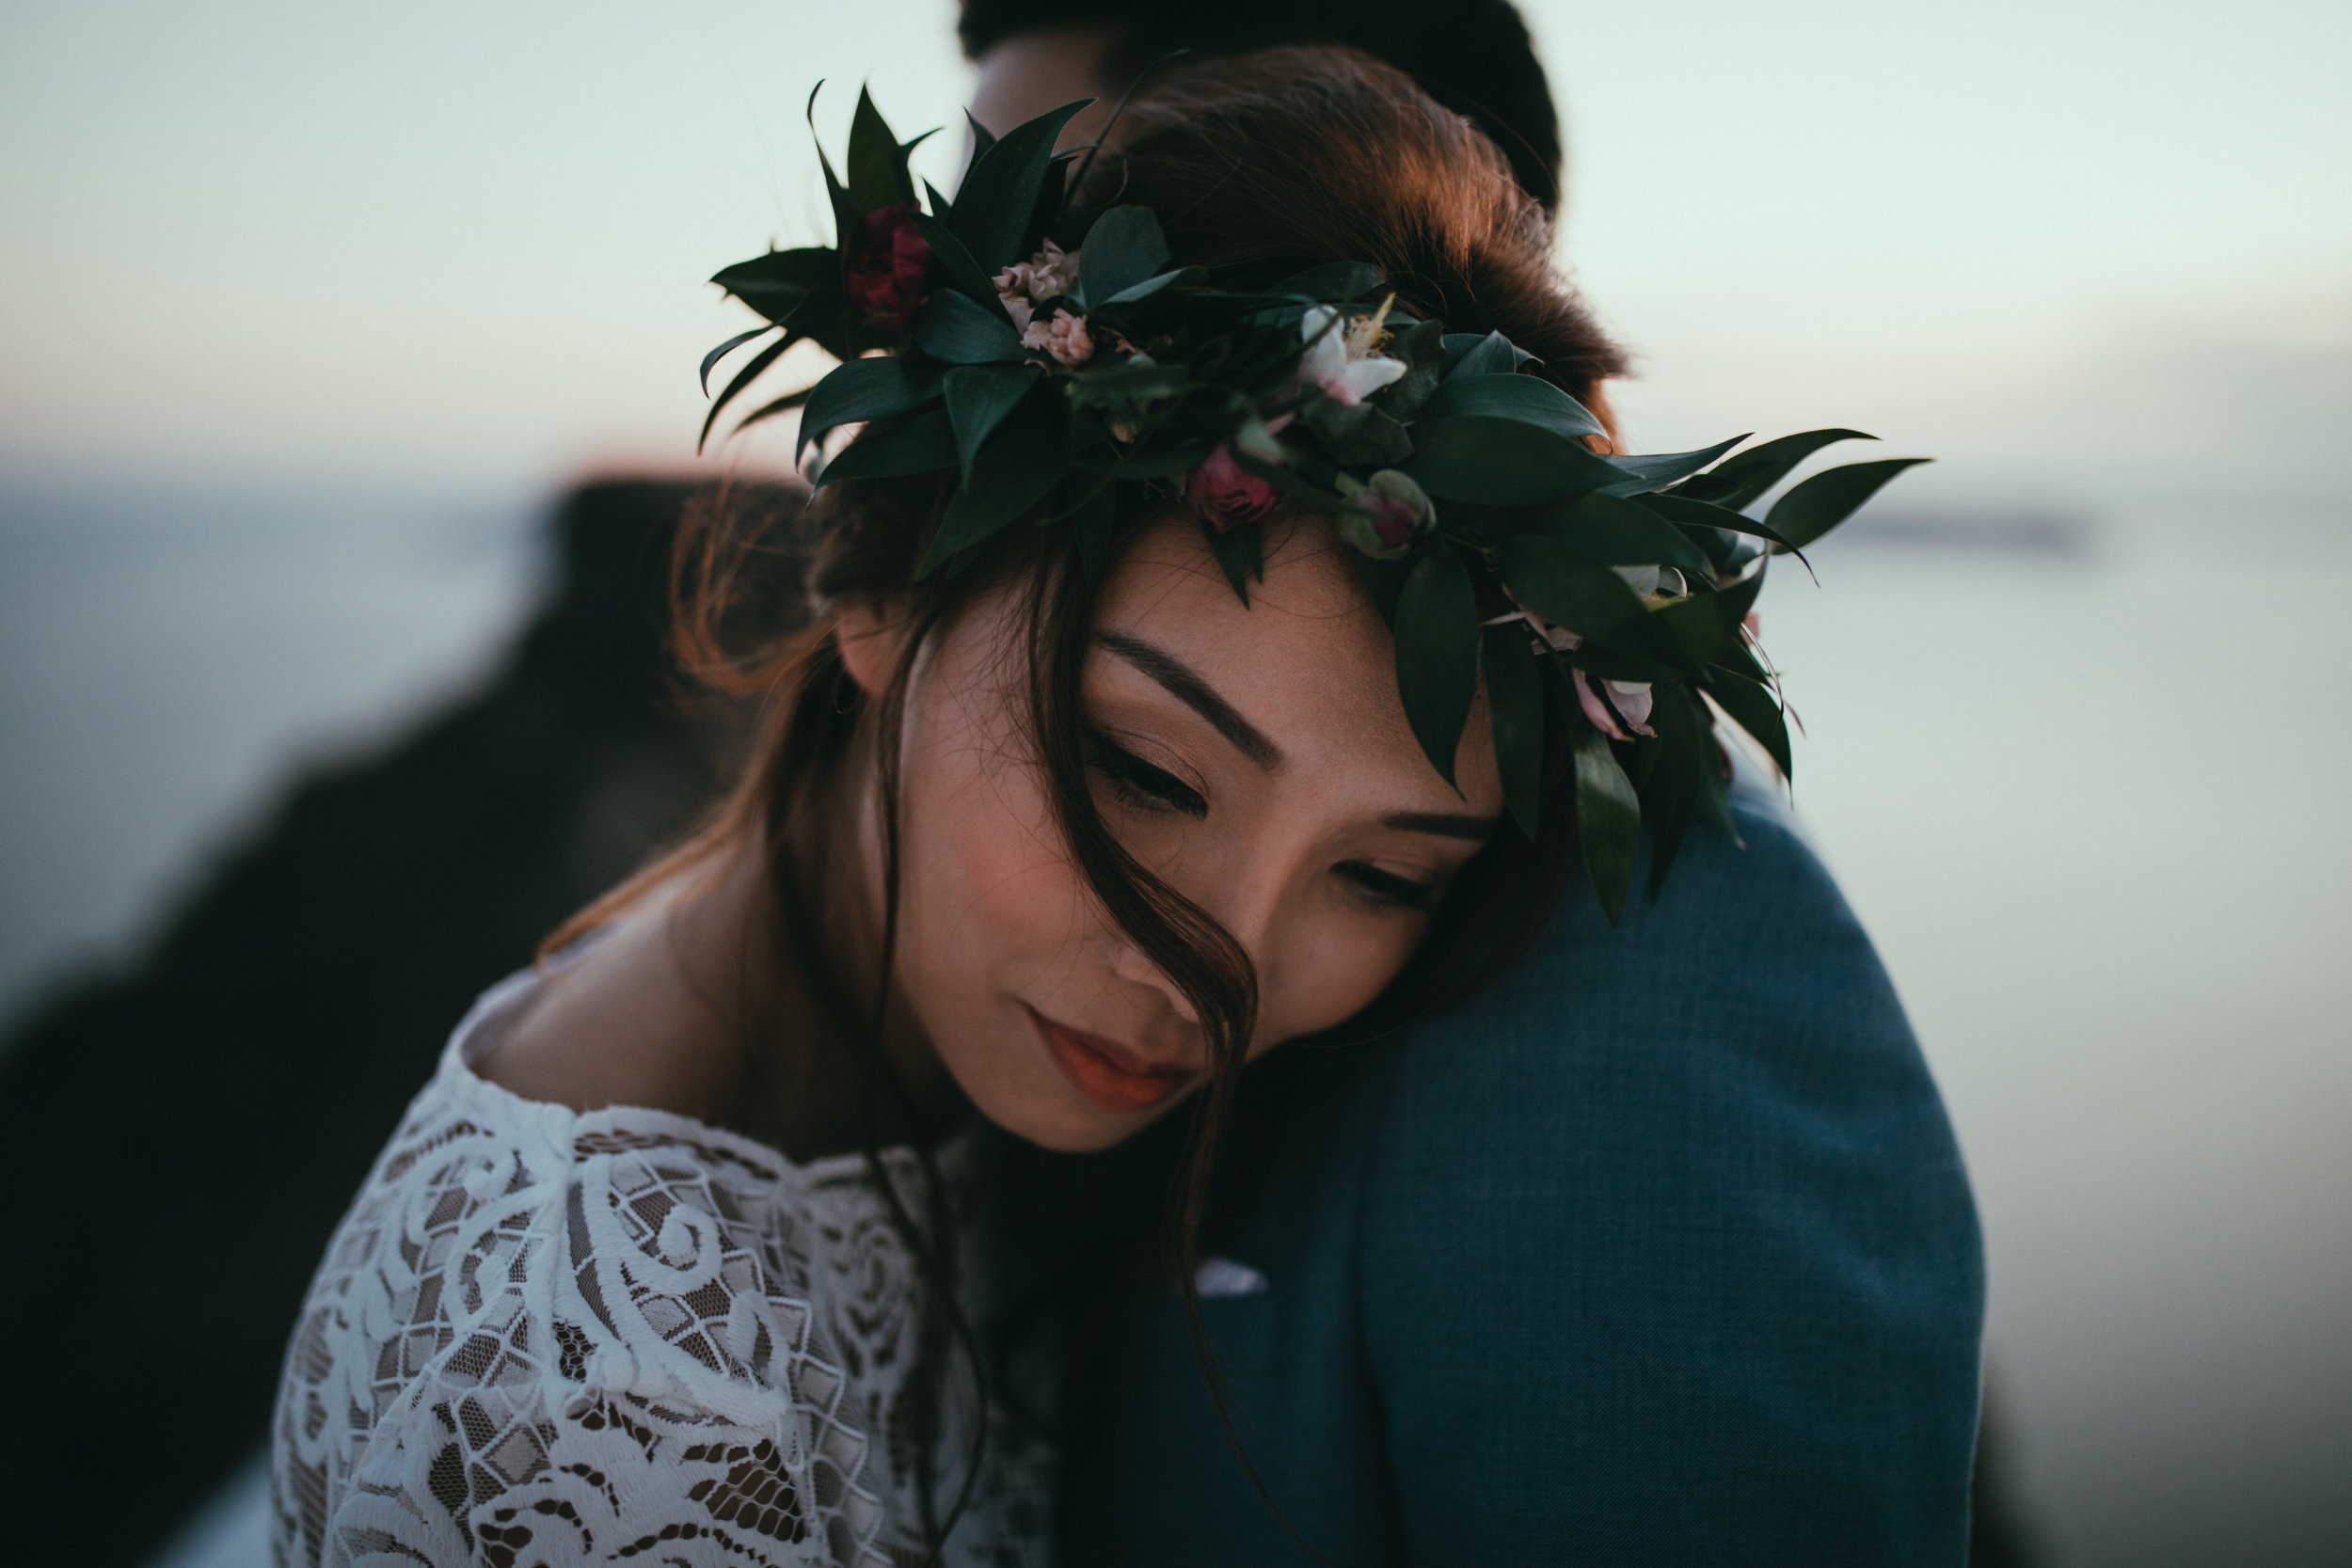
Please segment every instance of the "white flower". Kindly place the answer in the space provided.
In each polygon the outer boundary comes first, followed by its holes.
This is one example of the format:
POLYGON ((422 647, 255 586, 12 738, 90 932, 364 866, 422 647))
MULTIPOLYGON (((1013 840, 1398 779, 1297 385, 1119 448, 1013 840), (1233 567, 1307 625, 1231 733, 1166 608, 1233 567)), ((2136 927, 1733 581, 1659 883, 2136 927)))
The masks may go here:
POLYGON ((1309 307, 1301 320, 1301 335, 1308 345, 1299 367, 1300 382, 1312 382, 1336 401, 1350 406, 1402 377, 1407 369, 1404 361, 1371 353, 1380 336, 1379 316, 1362 318, 1344 331, 1340 330, 1341 312, 1329 306, 1309 307))

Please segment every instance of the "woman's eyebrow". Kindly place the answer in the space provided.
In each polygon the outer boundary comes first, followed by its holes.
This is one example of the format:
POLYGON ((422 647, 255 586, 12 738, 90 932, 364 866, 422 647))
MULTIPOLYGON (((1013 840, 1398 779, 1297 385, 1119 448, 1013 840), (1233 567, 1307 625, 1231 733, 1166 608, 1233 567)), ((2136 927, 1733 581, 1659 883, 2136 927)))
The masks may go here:
POLYGON ((1269 773, 1279 768, 1283 759, 1279 749, 1191 669, 1168 652, 1128 634, 1107 630, 1098 635, 1097 641, 1190 707, 1253 763, 1269 773))
POLYGON ((1400 831, 1414 832, 1483 842, 1500 827, 1501 818, 1451 814, 1400 813, 1382 818, 1382 826, 1400 831))

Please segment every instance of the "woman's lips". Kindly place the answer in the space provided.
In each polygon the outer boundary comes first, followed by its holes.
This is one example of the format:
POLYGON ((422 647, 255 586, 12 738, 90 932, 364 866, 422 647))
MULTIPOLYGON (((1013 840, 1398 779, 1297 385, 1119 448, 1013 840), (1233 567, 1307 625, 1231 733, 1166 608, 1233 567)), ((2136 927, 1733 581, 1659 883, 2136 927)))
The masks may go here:
POLYGON ((1073 1085, 1086 1097, 1108 1110, 1137 1111, 1159 1105, 1182 1090, 1196 1075, 1188 1069, 1173 1066, 1152 1066, 1139 1060, 1131 1050, 1113 1041, 1056 1023, 1030 1008, 1028 1014, 1047 1052, 1073 1085))

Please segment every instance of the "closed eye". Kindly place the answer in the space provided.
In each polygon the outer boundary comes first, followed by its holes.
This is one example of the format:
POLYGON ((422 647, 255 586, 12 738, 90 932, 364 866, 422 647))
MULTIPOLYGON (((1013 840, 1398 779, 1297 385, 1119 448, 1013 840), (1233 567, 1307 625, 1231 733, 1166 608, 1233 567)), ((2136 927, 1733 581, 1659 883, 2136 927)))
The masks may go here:
POLYGON ((1334 871, 1356 885, 1372 902, 1384 907, 1397 908, 1433 913, 1437 906, 1436 893, 1433 888, 1361 862, 1343 862, 1333 867, 1334 871))
POLYGON ((1120 746, 1097 731, 1087 736, 1088 761, 1120 802, 1142 811, 1176 811, 1196 818, 1205 817, 1208 808, 1205 799, 1183 781, 1120 746))

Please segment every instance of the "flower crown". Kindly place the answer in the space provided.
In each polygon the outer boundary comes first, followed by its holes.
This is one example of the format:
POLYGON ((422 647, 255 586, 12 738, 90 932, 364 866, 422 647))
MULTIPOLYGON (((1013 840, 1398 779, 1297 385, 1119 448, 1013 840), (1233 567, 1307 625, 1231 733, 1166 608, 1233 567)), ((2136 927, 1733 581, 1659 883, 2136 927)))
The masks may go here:
POLYGON ((1503 794, 1520 832, 1536 838, 1549 730, 1560 725, 1573 769, 1579 847, 1594 889, 1613 923, 1630 892, 1643 817, 1652 826, 1654 897, 1694 816, 1736 837, 1711 725, 1717 713, 1756 737, 1787 777, 1792 765, 1780 681, 1756 642, 1753 610, 1770 554, 1796 553, 1842 521, 1915 458, 1848 464, 1817 474, 1785 492, 1760 521, 1743 514, 1811 453, 1863 433, 1836 429, 1665 455, 1600 455, 1585 443, 1604 427, 1570 395, 1522 369, 1534 358, 1499 334, 1462 335, 1398 309, 1375 267, 1325 264, 1271 281, 1247 268, 1174 267, 1152 210, 1124 204, 1099 213, 1073 251, 1055 245, 1091 148, 1054 151, 1073 103, 994 138, 974 124, 975 155, 952 203, 934 189, 919 203, 903 145, 862 92, 850 135, 846 183, 818 149, 839 235, 836 246, 776 250, 723 269, 712 280, 765 319, 705 357, 702 377, 735 351, 773 333, 715 398, 702 433, 794 342, 810 339, 842 363, 815 385, 758 406, 737 428, 799 407, 799 451, 850 423, 870 428, 815 472, 814 483, 953 470, 958 482, 917 573, 954 572, 1018 518, 1068 527, 1088 571, 1103 571, 1124 527, 1180 499, 1189 504, 1237 594, 1263 572, 1259 521, 1285 499, 1332 516, 1393 637, 1399 690, 1415 736, 1450 784, 1457 746, 1483 680, 1503 794))

